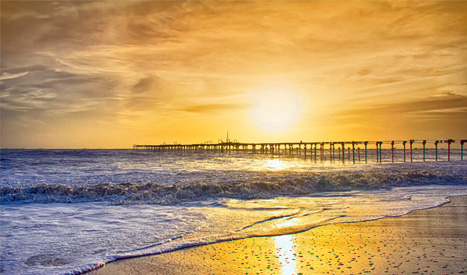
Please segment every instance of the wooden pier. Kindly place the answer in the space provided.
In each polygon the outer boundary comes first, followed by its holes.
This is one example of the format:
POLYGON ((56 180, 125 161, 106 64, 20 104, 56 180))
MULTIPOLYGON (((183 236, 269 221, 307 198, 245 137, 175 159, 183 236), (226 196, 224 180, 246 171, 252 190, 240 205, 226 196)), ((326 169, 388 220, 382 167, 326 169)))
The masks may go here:
POLYGON ((235 141, 219 142, 214 144, 210 142, 195 144, 179 144, 141 145, 133 145, 133 149, 141 149, 153 152, 210 153, 238 153, 267 154, 272 156, 287 157, 298 157, 313 160, 316 162, 331 161, 339 161, 343 163, 349 162, 354 163, 363 161, 367 163, 369 159, 369 152, 374 153, 376 163, 389 162, 395 163, 397 149, 403 157, 403 162, 412 162, 416 160, 414 157, 414 151, 422 151, 421 155, 418 160, 427 161, 427 150, 434 150, 435 156, 434 161, 442 160, 441 152, 448 161, 454 160, 452 152, 451 145, 458 142, 460 145, 460 154, 456 154, 455 160, 464 160, 464 145, 467 141, 467 139, 456 140, 452 139, 440 140, 418 140, 412 139, 410 140, 370 141, 348 141, 326 142, 292 142, 270 143, 244 143, 235 141), (387 154, 383 155, 383 145, 387 145, 387 154), (447 148, 443 149, 439 148, 439 144, 446 144, 447 148), (433 144, 433 148, 428 149, 426 144, 433 144), (415 145, 422 146, 422 148, 414 148, 415 145), (374 145, 374 149, 368 148, 374 145), (409 148, 406 147, 408 142, 409 148))

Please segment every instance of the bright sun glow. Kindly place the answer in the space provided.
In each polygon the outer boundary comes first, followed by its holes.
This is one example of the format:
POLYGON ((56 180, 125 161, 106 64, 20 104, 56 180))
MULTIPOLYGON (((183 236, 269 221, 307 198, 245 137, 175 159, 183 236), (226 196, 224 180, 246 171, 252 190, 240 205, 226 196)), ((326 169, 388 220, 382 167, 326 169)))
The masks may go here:
POLYGON ((292 88, 285 86, 272 86, 274 87, 269 87, 258 90, 253 93, 253 99, 254 105, 252 112, 253 119, 258 125, 267 130, 276 132, 285 130, 291 126, 298 118, 301 111, 301 105, 299 96, 292 88))

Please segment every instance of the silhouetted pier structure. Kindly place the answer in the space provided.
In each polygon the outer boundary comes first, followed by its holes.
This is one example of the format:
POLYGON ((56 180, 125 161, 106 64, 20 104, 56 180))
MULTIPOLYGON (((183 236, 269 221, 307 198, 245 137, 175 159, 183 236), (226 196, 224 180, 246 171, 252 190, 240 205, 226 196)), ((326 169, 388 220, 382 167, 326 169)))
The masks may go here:
POLYGON ((218 143, 209 142, 194 144, 179 144, 141 145, 133 145, 133 149, 142 149, 154 152, 167 152, 200 153, 204 152, 211 153, 238 153, 267 154, 272 156, 287 157, 302 157, 306 160, 308 159, 321 162, 326 161, 340 161, 343 163, 350 162, 354 163, 363 161, 367 163, 369 159, 369 151, 374 150, 376 158, 376 162, 381 163, 384 161, 395 162, 396 150, 402 150, 403 162, 414 162, 414 151, 422 151, 418 160, 427 161, 427 150, 434 150, 435 156, 434 161, 440 160, 440 153, 444 153, 448 161, 451 161, 452 156, 451 144, 460 143, 460 156, 455 160, 464 160, 464 145, 467 141, 467 139, 456 140, 452 139, 440 140, 418 140, 412 139, 410 140, 370 141, 349 141, 327 142, 291 142, 269 143, 245 143, 234 141, 223 142, 221 139, 218 143), (387 152, 390 152, 390 156, 383 157, 383 145, 388 145, 387 152), (447 151, 438 147, 439 144, 447 144, 447 151), (428 149, 426 144, 433 144, 434 148, 428 149), (421 145, 423 148, 414 148, 414 145, 421 145), (375 146, 373 150, 368 147, 375 146), (403 147, 398 149, 399 144, 403 147), (406 147, 408 142, 409 148, 406 147))

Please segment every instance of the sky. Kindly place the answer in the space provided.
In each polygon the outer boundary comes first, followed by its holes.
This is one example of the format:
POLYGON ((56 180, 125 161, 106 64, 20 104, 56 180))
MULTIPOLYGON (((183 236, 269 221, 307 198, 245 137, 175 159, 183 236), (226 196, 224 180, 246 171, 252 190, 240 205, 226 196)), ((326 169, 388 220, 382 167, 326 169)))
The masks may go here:
POLYGON ((217 142, 229 132, 230 138, 243 142, 315 141, 467 138, 467 15, 467 1, 134 1, 9 1, 1 0, 1 54, 0 95, 1 148, 130 148, 134 144, 187 143, 217 142))

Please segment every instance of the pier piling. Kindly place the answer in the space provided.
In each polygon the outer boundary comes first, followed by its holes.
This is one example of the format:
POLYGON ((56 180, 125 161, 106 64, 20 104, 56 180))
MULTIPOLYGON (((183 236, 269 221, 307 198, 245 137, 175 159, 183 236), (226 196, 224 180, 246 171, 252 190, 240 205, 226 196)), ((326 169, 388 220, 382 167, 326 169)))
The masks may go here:
POLYGON ((366 164, 368 159, 367 158, 367 149, 368 141, 366 141, 364 142, 365 150, 365 162, 366 164))
POLYGON ((343 142, 341 143, 342 149, 342 163, 345 163, 345 143, 343 142))
POLYGON ((379 160, 379 153, 378 146, 378 142, 375 143, 376 147, 376 161, 378 164, 379 160))
POLYGON ((449 140, 444 141, 448 143, 448 161, 450 161, 450 157, 451 149, 450 151, 451 143, 456 141, 452 139, 447 139, 449 140))
POLYGON ((406 145, 407 141, 402 141, 403 145, 403 150, 404 162, 406 162, 406 145))
POLYGON ((376 146, 377 148, 376 152, 377 156, 377 163, 379 158, 379 162, 382 163, 382 146, 383 142, 379 141, 381 142, 376 142, 376 146))
POLYGON ((428 141, 424 140, 422 141, 423 149, 423 160, 425 163, 426 159, 425 152, 426 146, 426 142, 428 141))
POLYGON ((467 140, 460 140, 461 148, 461 160, 463 160, 463 155, 464 147, 464 143, 467 142, 467 140))

